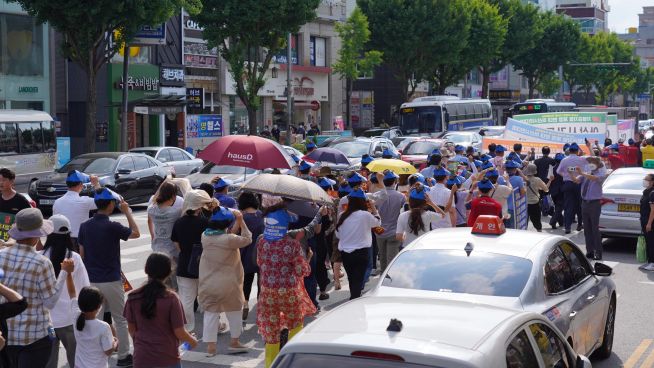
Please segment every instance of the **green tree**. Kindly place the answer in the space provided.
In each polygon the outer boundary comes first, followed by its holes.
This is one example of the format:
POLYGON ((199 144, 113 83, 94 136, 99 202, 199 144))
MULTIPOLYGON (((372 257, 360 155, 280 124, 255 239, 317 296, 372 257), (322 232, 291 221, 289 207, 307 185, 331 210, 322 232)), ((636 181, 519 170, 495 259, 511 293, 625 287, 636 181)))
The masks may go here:
POLYGON ((520 70, 522 75, 527 78, 529 89, 529 98, 533 98, 536 87, 542 78, 556 71, 560 65, 564 65, 574 58, 581 38, 581 32, 579 26, 575 21, 550 12, 540 12, 538 22, 541 26, 543 31, 542 36, 536 41, 535 46, 524 53, 514 58, 512 62, 516 70, 520 70))
POLYGON ((105 0, 83 1, 57 0, 8 0, 17 3, 32 16, 42 23, 48 22, 53 28, 64 36, 61 48, 63 56, 75 62, 86 74, 88 91, 87 96, 85 149, 92 153, 95 149, 97 98, 97 90, 96 85, 98 72, 118 51, 126 41, 130 41, 141 25, 156 25, 165 22, 184 6, 190 13, 199 10, 200 5, 199 0, 137 0, 127 1, 105 0), (107 35, 113 35, 115 31, 119 31, 119 36, 110 43, 107 35))
POLYGON ((341 78, 346 80, 346 97, 347 105, 346 118, 347 126, 350 127, 350 113, 351 107, 350 100, 353 82, 358 76, 371 73, 375 66, 379 65, 382 61, 382 52, 375 50, 371 50, 365 51, 366 45, 370 39, 370 32, 367 18, 360 8, 356 7, 345 23, 337 23, 335 29, 341 40, 341 47, 338 53, 338 60, 334 63, 333 68, 336 73, 340 74, 341 78))
POLYGON ((559 91, 562 84, 557 73, 552 72, 552 73, 547 74, 540 78, 539 82, 536 88, 540 93, 542 97, 547 98, 552 97, 559 91))
MULTIPOLYGON (((597 72, 595 66, 579 65, 571 65, 569 63, 564 65, 564 79, 569 85, 571 95, 578 91, 584 92, 585 96, 585 100, 589 100, 592 92, 597 72)), ((602 62, 604 59, 603 55, 606 50, 600 50, 599 44, 594 40, 593 36, 586 33, 582 33, 575 57, 572 64, 589 64, 602 62)))
POLYGON ((633 54, 633 47, 627 43, 619 39, 615 33, 611 33, 601 32, 593 36, 593 42, 597 43, 604 63, 614 63, 618 64, 629 63, 629 65, 612 65, 595 67, 596 73, 594 80, 594 85, 597 91, 596 98, 596 102, 600 104, 606 104, 608 97, 617 91, 622 84, 628 83, 633 76, 633 70, 640 67, 632 64, 633 54))
POLYGON ((211 47, 218 47, 220 54, 230 65, 229 71, 235 82, 236 93, 248 111, 249 131, 252 135, 257 134, 257 111, 262 103, 258 93, 265 84, 265 74, 274 56, 284 49, 288 33, 297 33, 301 26, 315 19, 320 0, 202 0, 203 6, 201 13, 191 17, 204 27, 203 35, 211 47))
POLYGON ((427 56, 428 52, 424 39, 440 32, 432 23, 431 0, 357 0, 357 4, 368 18, 371 34, 370 47, 383 53, 385 63, 392 71, 399 82, 403 96, 403 101, 397 101, 398 104, 409 100, 413 95, 418 84, 424 80, 423 73, 427 65, 431 62, 427 56))

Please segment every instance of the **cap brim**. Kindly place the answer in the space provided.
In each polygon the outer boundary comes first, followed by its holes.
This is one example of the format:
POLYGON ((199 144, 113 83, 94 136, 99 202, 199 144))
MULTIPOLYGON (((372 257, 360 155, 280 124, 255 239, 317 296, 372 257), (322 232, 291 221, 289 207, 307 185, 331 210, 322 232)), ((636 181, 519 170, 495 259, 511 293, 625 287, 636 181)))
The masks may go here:
POLYGON ((42 226, 38 229, 31 230, 27 231, 22 231, 18 229, 15 225, 8 231, 8 235, 12 238, 16 240, 21 240, 31 238, 36 238, 45 237, 49 235, 53 232, 53 223, 49 220, 43 220, 42 226))

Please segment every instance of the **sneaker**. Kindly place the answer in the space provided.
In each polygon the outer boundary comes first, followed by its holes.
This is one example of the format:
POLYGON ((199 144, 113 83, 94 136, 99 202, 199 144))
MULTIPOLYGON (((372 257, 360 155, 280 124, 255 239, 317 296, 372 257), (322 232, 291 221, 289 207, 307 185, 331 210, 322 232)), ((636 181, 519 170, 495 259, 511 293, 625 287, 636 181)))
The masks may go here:
POLYGON ((565 230, 565 234, 570 234, 571 232, 571 230, 567 229, 565 230))
POLYGON ((648 263, 648 264, 641 266, 640 269, 646 271, 654 271, 654 263, 648 263))
POLYGON ((329 299, 330 295, 329 294, 325 292, 321 292, 318 299, 320 300, 324 300, 329 299))
POLYGON ((582 225, 578 225, 576 229, 578 231, 579 231, 583 230, 583 226, 582 225))
POLYGON ((117 360, 117 366, 122 367, 132 367, 133 363, 133 356, 130 354, 129 353, 126 357, 117 360))

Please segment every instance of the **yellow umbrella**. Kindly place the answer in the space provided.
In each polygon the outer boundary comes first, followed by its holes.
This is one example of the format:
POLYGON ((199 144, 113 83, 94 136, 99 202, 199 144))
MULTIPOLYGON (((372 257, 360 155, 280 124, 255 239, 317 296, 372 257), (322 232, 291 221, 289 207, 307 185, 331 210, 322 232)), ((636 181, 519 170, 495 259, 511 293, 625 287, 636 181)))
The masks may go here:
POLYGON ((368 164, 367 167, 371 172, 382 172, 388 169, 399 175, 404 174, 412 174, 417 173, 417 169, 409 163, 401 160, 395 159, 376 159, 368 164))

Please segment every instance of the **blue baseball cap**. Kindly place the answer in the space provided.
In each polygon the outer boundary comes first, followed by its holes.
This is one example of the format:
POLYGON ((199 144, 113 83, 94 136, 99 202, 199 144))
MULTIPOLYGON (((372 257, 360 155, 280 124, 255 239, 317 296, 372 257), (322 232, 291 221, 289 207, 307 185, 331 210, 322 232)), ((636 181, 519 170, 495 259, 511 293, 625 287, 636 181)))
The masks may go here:
POLYGON ((94 196, 94 200, 96 201, 101 200, 113 200, 119 203, 122 199, 122 197, 118 194, 111 190, 107 188, 103 188, 100 192, 95 194, 94 196))
POLYGON ((565 145, 564 143, 563 150, 566 151, 570 148, 570 144, 569 143, 566 143, 565 145))
POLYGON ((389 170, 385 170, 383 180, 389 180, 393 179, 393 180, 398 178, 400 177, 393 172, 394 171, 389 170))
POLYGON ((495 167, 492 162, 488 161, 484 163, 483 163, 481 167, 483 171, 484 170, 485 170, 490 168, 494 168, 495 167))
POLYGON ((465 147, 464 147, 460 145, 456 145, 454 148, 455 153, 456 152, 465 151, 465 147))
POLYGON ((427 188, 423 185, 421 184, 411 189, 409 196, 411 199, 422 200, 426 200, 426 198, 427 192, 426 194, 427 188))
POLYGON ((609 146, 609 148, 615 150, 619 150, 619 146, 616 142, 616 144, 613 144, 609 146))
POLYGON ((384 149, 383 154, 382 152, 382 157, 393 157, 393 153, 388 149, 384 149))
POLYGON ((496 170, 491 170, 487 172, 486 172, 485 176, 486 178, 495 177, 499 177, 499 172, 496 170))
POLYGON ((313 166, 305 161, 301 161, 299 166, 299 170, 301 171, 310 170, 312 167, 313 166))
POLYGON ((296 164, 299 164, 301 160, 294 154, 291 154, 291 157, 296 164))
POLYGON ((475 167, 480 168, 483 164, 483 162, 479 160, 474 160, 474 163, 475 167))
POLYGON ((486 189, 491 190, 495 187, 494 186, 491 181, 487 179, 482 179, 478 184, 478 188, 481 189, 486 189))
POLYGON ((367 182, 367 179, 361 175, 356 172, 353 172, 347 179, 348 183, 350 186, 354 186, 360 184, 364 182, 367 182))
POLYGON ((235 217, 233 213, 228 208, 220 206, 217 210, 216 210, 212 216, 211 215, 210 221, 226 221, 231 223, 231 222, 235 220, 235 217))
POLYGON ((633 145, 635 143, 634 139, 630 138, 629 138, 627 142, 629 146, 630 145, 633 145))
POLYGON ((442 167, 438 168, 440 169, 434 170, 433 176, 436 177, 445 177, 450 175, 450 172, 442 167))
POLYGON ((75 183, 86 183, 90 182, 90 176, 81 172, 77 170, 72 170, 74 171, 69 172, 67 177, 66 182, 75 183))
POLYGON ((374 160, 370 155, 366 154, 365 153, 362 157, 361 162, 363 164, 368 164, 374 160))
POLYGON ((220 178, 214 185, 214 189, 220 189, 224 188, 228 186, 233 183, 231 181, 220 178))
POLYGON ((351 193, 352 190, 348 183, 341 183, 338 188, 338 192, 341 194, 345 193, 347 194, 351 193))
POLYGON ((367 199, 366 194, 360 189, 355 189, 357 190, 353 190, 349 193, 348 197, 352 198, 356 198, 367 199))
POLYGON ((415 182, 418 182, 426 185, 426 181, 425 176, 419 173, 415 173, 417 174, 412 174, 409 178, 409 183, 410 183, 415 180, 415 182))
POLYGON ((323 188, 327 188, 332 187, 337 183, 334 180, 324 177, 318 181, 318 185, 323 188))
POLYGON ((555 160, 558 161, 562 161, 565 157, 566 156, 562 153, 556 153, 554 157, 555 160))
POLYGON ((496 152, 505 152, 506 150, 506 148, 505 147, 501 145, 497 145, 495 151, 496 152))
POLYGON ((315 143, 311 142, 310 142, 306 144, 306 149, 315 149, 316 147, 315 143))
POLYGON ((481 161, 485 163, 486 162, 490 161, 491 157, 489 155, 485 154, 484 154, 480 156, 481 161))
POLYGON ((441 152, 439 148, 432 150, 431 154, 429 155, 432 156, 442 156, 441 152))
POLYGON ((579 146, 575 141, 574 143, 570 144, 569 149, 571 151, 579 151, 580 147, 579 146))
POLYGON ((453 175, 449 177, 446 183, 446 185, 458 185, 460 184, 458 178, 458 176, 453 175))
POLYGON ((519 168, 521 165, 517 162, 513 160, 507 160, 505 163, 505 167, 511 169, 515 168, 519 168))

